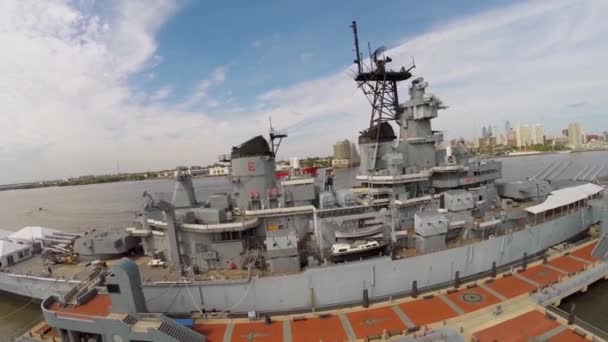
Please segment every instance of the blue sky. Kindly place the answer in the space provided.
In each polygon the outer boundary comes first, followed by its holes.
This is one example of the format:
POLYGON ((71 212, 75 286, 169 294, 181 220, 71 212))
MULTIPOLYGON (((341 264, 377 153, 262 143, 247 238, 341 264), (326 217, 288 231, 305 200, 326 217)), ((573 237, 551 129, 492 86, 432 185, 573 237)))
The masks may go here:
MULTIPOLYGON (((513 125, 544 123, 548 134, 558 133, 571 122, 579 121, 586 133, 600 132, 608 128, 605 63, 608 58, 608 23, 602 15, 608 11, 607 0, 504 1, 332 1, 256 1, 136 0, 5 0, 0 2, 0 45, 8 52, 0 55, 0 184, 114 172, 118 161, 124 171, 162 170, 179 165, 203 165, 215 162, 218 155, 253 136, 267 133, 270 115, 276 128, 288 128, 290 137, 283 143, 278 157, 331 155, 333 142, 347 138, 355 141, 358 132, 367 126, 370 107, 352 79, 350 68, 353 57, 350 21, 358 20, 364 53, 369 40, 373 46, 386 45, 395 69, 416 59, 415 77, 423 77, 430 83, 429 90, 449 106, 433 123, 433 129, 444 131, 447 138, 475 137, 484 125, 493 124, 502 127, 507 118, 513 125)), ((404 82, 400 88, 403 100, 409 83, 404 82)))
POLYGON ((352 59, 352 35, 349 27, 351 20, 358 20, 363 46, 367 52, 366 42, 371 41, 374 47, 395 45, 436 25, 507 3, 506 1, 434 1, 421 2, 407 1, 383 1, 381 7, 369 1, 330 2, 326 1, 260 1, 254 2, 188 1, 157 33, 158 54, 163 60, 151 73, 147 71, 134 77, 134 83, 149 92, 171 85, 172 93, 166 100, 177 102, 184 99, 196 86, 200 80, 212 73, 214 69, 224 65, 229 66, 229 72, 222 86, 212 90, 215 96, 226 99, 231 98, 244 105, 248 105, 255 96, 271 90, 340 71, 347 67, 352 59))

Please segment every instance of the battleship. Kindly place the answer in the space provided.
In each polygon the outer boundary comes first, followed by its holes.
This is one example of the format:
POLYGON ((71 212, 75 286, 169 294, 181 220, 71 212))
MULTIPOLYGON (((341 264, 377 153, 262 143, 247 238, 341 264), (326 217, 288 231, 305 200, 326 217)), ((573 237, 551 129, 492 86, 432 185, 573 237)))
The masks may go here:
MULTIPOLYGON (((362 58, 356 25, 353 21, 355 82, 372 105, 369 126, 359 133, 360 168, 353 188, 334 189, 331 171, 319 177, 293 170, 286 177, 276 178, 276 155, 286 134, 272 129, 268 138, 258 134, 219 158, 231 165, 232 192, 215 194, 204 200, 197 199, 189 170, 178 167, 175 172, 175 188, 171 199, 144 192, 144 205, 131 227, 120 229, 99 229, 80 234, 49 233, 33 238, 32 248, 18 258, 3 259, 0 286, 1 290, 43 300, 43 310, 81 304, 103 290, 112 297, 112 308, 122 312, 144 312, 177 315, 212 312, 233 315, 285 314, 339 308, 390 300, 489 275, 542 258, 551 247, 585 238, 591 232, 602 237, 593 254, 605 256, 608 249, 605 188, 595 180, 597 175, 590 171, 574 180, 557 181, 553 176, 561 171, 558 165, 551 165, 530 178, 511 181, 502 180, 501 161, 474 157, 463 143, 442 149, 443 133, 432 129, 431 121, 447 106, 436 96, 428 92, 429 84, 421 77, 413 77, 414 66, 389 69, 390 59, 383 47, 362 58), (409 80, 407 100, 399 98, 399 84, 409 80)), ((197 337, 174 325, 165 315, 145 314, 147 319, 157 318, 160 325, 195 341, 197 337)))

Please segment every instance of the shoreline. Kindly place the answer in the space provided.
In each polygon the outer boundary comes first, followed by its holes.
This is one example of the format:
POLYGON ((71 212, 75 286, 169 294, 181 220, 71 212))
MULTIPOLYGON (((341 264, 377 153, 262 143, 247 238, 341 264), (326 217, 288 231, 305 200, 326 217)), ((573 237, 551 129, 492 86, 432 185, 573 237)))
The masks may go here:
MULTIPOLYGON (((123 178, 115 180, 102 181, 102 180, 97 181, 83 182, 71 182, 61 183, 55 182, 43 184, 35 183, 22 183, 14 184, 0 185, 0 191, 22 190, 26 190, 55 187, 58 188, 76 186, 81 186, 102 184, 106 184, 126 182, 134 182, 155 180, 159 180, 172 179, 172 177, 149 177, 145 178, 123 178)), ((213 178, 224 177, 228 175, 197 175, 192 178, 213 178)))
POLYGON ((608 149, 588 149, 586 150, 573 150, 551 151, 543 151, 535 152, 531 151, 530 153, 517 154, 513 155, 514 154, 496 155, 489 155, 487 154, 479 155, 479 157, 486 158, 504 158, 525 157, 529 157, 542 155, 557 154, 576 154, 592 152, 608 152, 608 149))

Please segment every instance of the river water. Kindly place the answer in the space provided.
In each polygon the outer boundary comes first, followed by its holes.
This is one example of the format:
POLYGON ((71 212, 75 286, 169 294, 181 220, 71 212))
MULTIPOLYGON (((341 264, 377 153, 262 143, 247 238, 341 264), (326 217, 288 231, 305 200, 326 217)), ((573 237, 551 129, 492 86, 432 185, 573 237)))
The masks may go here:
MULTIPOLYGON (((13 231, 29 225, 37 225, 57 228, 67 231, 82 231, 97 227, 125 227, 131 223, 135 214, 143 204, 142 195, 144 191, 165 199, 169 199, 174 187, 172 179, 153 180, 89 185, 82 186, 60 187, 7 191, 0 191, 0 229, 13 231)), ((531 176, 544 167, 554 162, 571 163, 559 178, 572 178, 587 165, 608 163, 608 152, 586 152, 585 153, 553 154, 503 158, 503 178, 510 179, 531 176)), ((10 294, 0 293, 0 340, 4 340, 41 318, 38 304, 10 294)), ((600 327, 608 325, 606 318, 608 314, 608 286, 604 283, 594 287, 586 295, 575 297, 577 314, 593 325, 600 327)), ((213 193, 230 191, 230 185, 226 178, 198 178, 194 180, 197 198, 203 199, 213 193)), ((349 170, 337 170, 336 179, 336 187, 350 186, 356 170, 349 170)), ((601 174, 608 174, 608 168, 601 174)))

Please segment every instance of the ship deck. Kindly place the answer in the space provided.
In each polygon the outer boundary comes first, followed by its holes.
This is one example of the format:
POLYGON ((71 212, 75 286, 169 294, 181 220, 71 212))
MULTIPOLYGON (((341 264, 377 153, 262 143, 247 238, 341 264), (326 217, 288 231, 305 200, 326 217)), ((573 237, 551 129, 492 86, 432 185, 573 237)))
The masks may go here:
POLYGON ((49 265, 38 255, 34 255, 34 256, 9 267, 7 272, 38 277, 53 278, 59 278, 69 280, 84 280, 93 271, 93 267, 85 266, 88 262, 81 262, 74 264, 61 264, 49 265), (51 273, 48 272, 49 268, 51 269, 51 273))
MULTIPOLYGON (((154 258, 147 256, 140 256, 132 258, 139 267, 140 274, 144 282, 172 282, 181 281, 185 279, 183 275, 177 270, 169 265, 165 267, 151 267, 146 264, 154 258)), ((187 281, 229 280, 247 279, 250 274, 247 270, 237 269, 219 269, 217 270, 210 270, 203 273, 191 275, 187 277, 187 281)), ((271 273, 258 270, 252 270, 251 273, 252 276, 263 276, 268 275, 271 273)))

